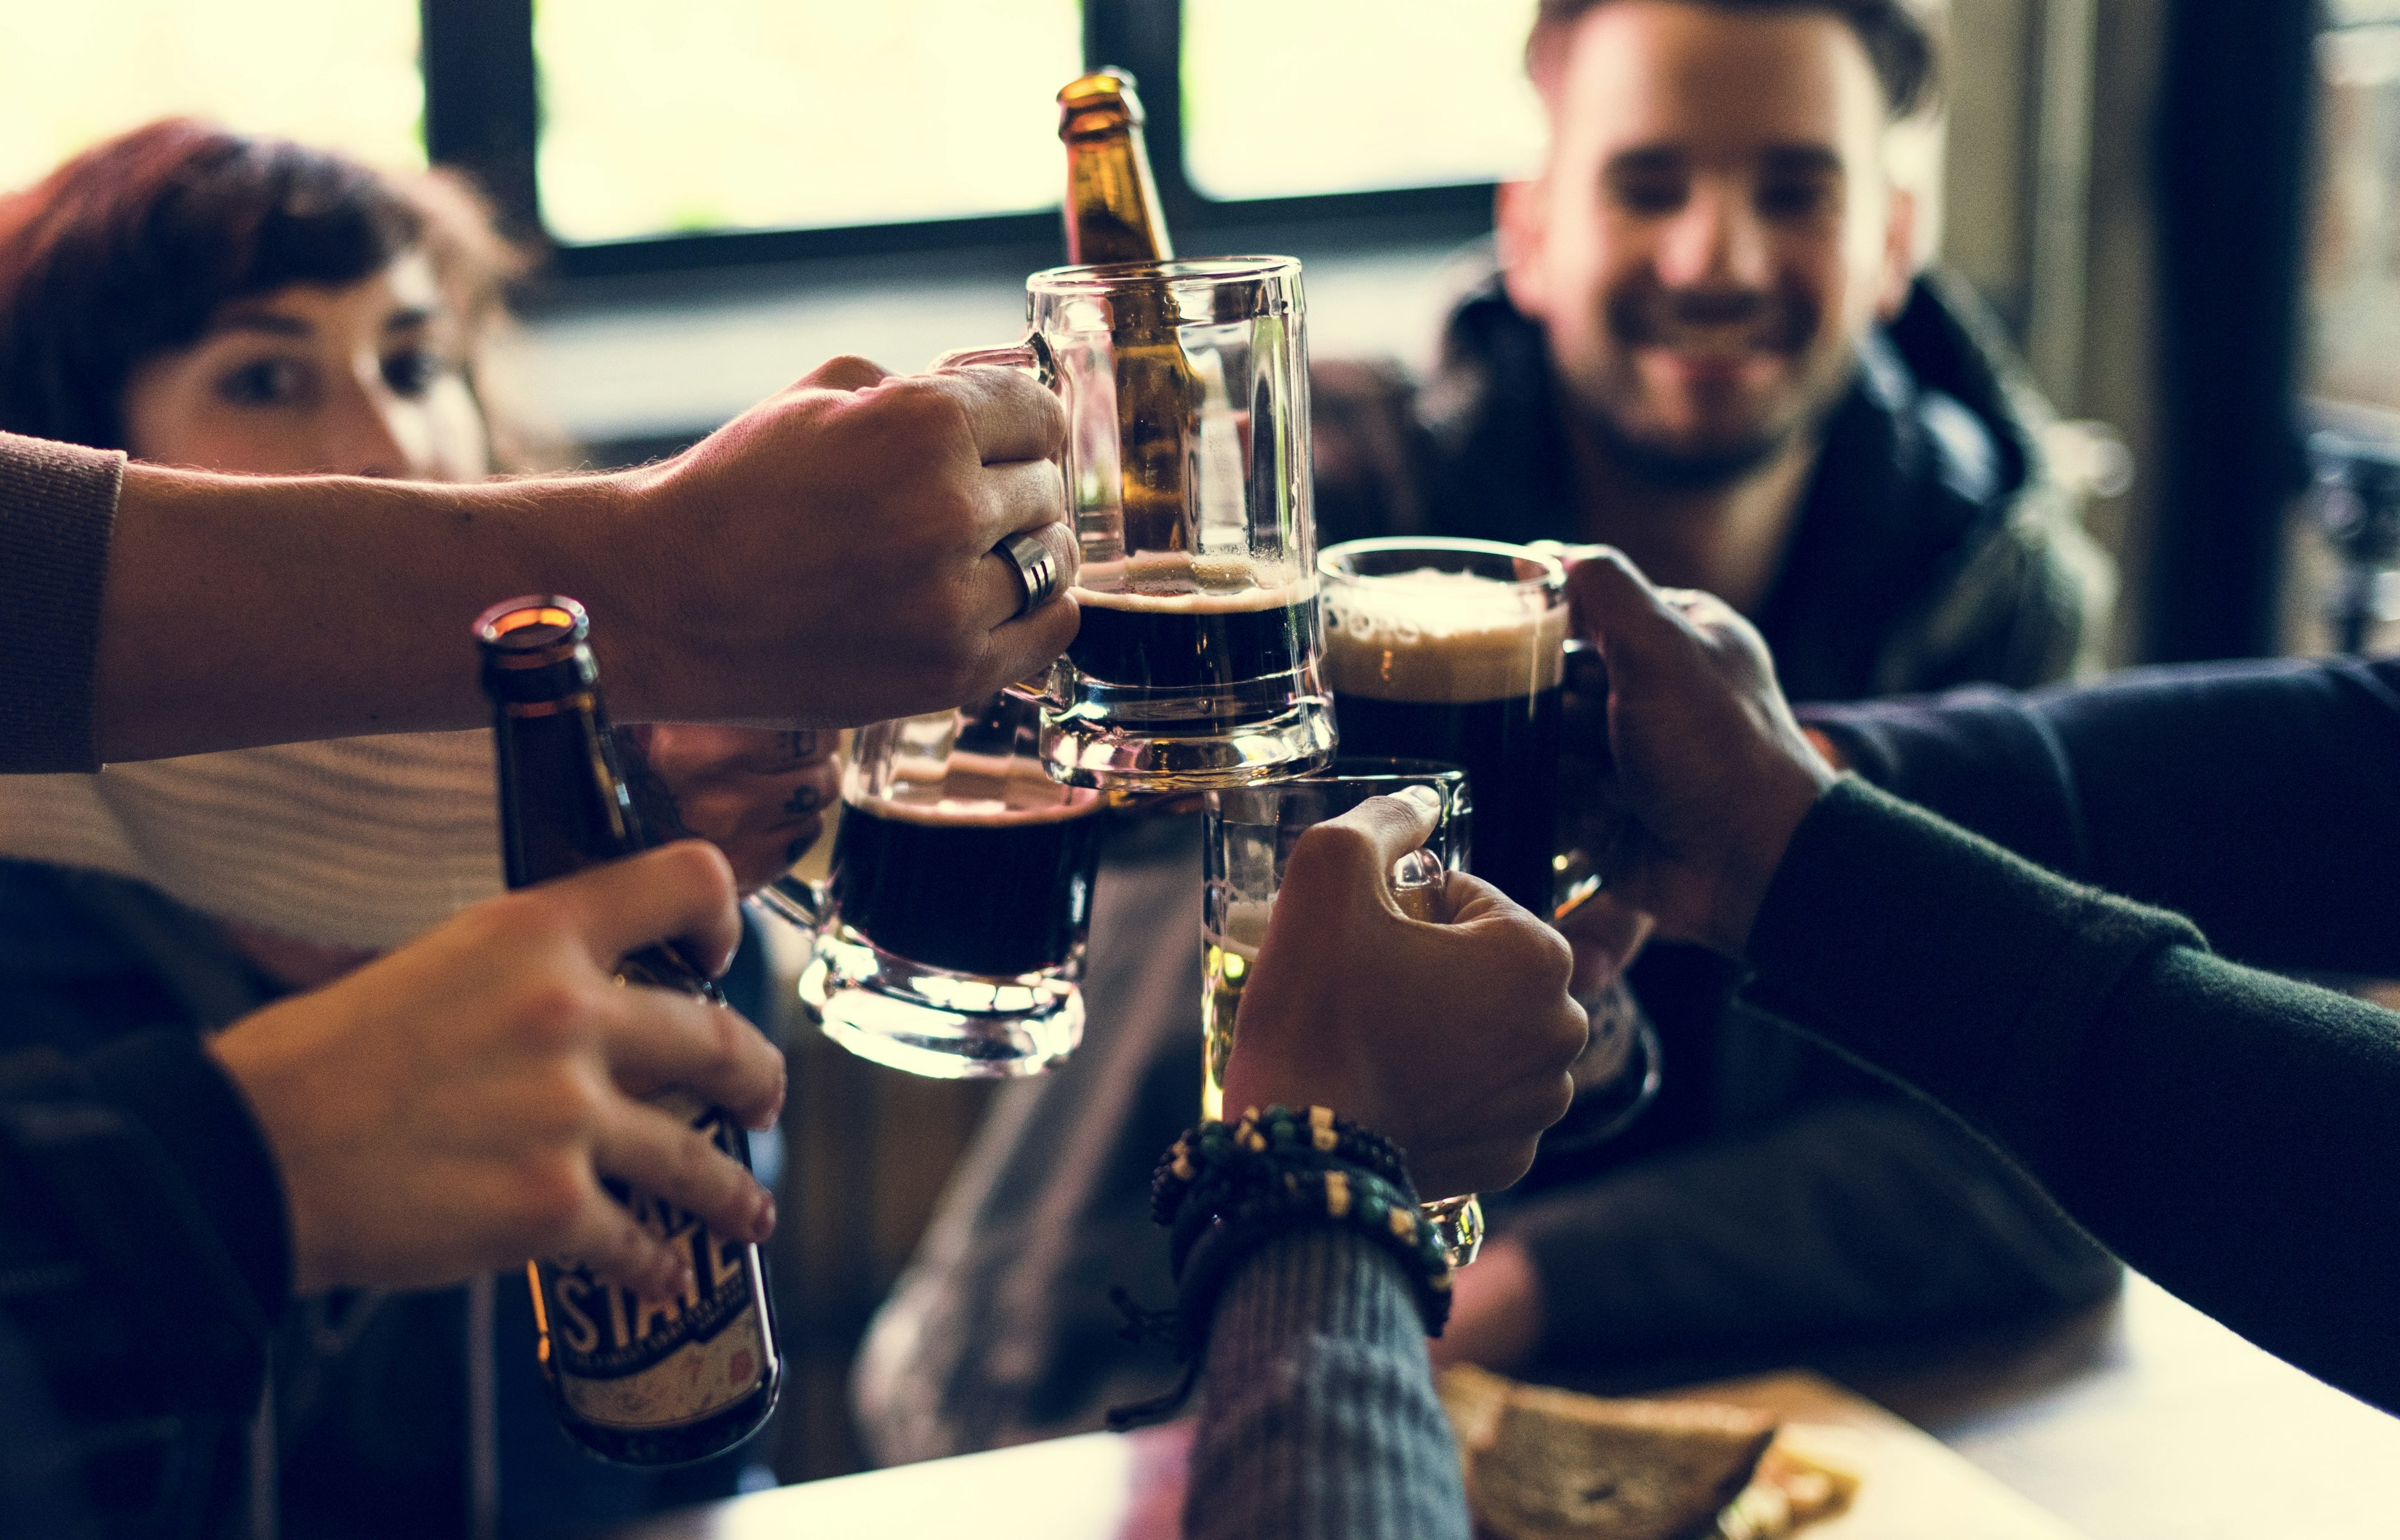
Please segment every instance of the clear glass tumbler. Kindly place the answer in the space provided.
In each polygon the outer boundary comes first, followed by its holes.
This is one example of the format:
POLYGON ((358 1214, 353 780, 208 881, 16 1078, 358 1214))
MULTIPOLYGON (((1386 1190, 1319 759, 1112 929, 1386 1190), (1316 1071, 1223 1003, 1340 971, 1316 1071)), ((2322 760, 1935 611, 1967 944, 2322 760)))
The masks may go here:
MULTIPOLYGON (((1294 781, 1211 792, 1207 799, 1204 909, 1205 977, 1202 1008, 1206 1046, 1202 1104, 1204 1121, 1225 1117, 1223 1075, 1233 1052, 1238 1006, 1265 937, 1285 861, 1304 830, 1347 811, 1369 798, 1414 786, 1432 787, 1442 798, 1437 825, 1421 850, 1402 858, 1393 873, 1394 893, 1404 911, 1428 918, 1445 871, 1467 869, 1472 813, 1467 775, 1456 766, 1429 760, 1341 758, 1323 773, 1294 781)), ((1454 1267, 1472 1261, 1482 1241, 1483 1215, 1475 1194, 1441 1196, 1422 1206, 1425 1218, 1443 1241, 1454 1267)))

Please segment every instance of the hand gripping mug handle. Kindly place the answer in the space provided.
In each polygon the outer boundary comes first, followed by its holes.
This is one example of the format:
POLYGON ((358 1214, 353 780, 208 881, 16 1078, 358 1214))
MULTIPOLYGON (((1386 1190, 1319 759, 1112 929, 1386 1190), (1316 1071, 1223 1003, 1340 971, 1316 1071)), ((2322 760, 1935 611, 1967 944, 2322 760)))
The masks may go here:
MULTIPOLYGON (((971 367, 997 367, 1017 370, 1055 395, 1063 395, 1065 378, 1050 343, 1039 331, 1030 331, 1017 343, 1002 346, 954 349, 937 356, 931 367, 933 372, 951 372, 971 367)), ((1069 702, 1071 681, 1062 676, 1061 671, 1071 666, 1061 657, 1041 675, 1003 686, 1008 694, 1035 704, 1064 708, 1069 702)))

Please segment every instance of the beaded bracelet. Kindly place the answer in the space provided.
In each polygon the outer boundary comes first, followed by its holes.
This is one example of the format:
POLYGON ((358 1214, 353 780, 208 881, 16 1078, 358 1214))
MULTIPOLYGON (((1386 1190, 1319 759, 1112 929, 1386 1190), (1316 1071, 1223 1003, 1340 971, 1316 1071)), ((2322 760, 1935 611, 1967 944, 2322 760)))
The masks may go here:
POLYGON ((1300 1113, 1277 1105, 1263 1110, 1248 1108, 1237 1124, 1207 1123, 1184 1133, 1161 1159, 1152 1182, 1152 1219, 1158 1225, 1171 1226, 1196 1185, 1206 1179, 1236 1182, 1285 1167, 1316 1168, 1338 1162, 1362 1167, 1398 1187, 1411 1188, 1404 1155, 1389 1139, 1336 1116, 1330 1108, 1312 1107, 1300 1113))
MULTIPOLYGON (((1195 1380, 1219 1294, 1238 1265, 1261 1247, 1288 1233, 1323 1226, 1354 1230, 1386 1248, 1405 1269, 1428 1335, 1440 1335, 1451 1309, 1452 1269, 1440 1239, 1422 1219, 1401 1154, 1389 1141, 1316 1107, 1302 1112, 1274 1107, 1248 1110, 1238 1124, 1207 1123, 1184 1134, 1162 1159, 1153 1181, 1153 1220, 1171 1230, 1171 1263, 1179 1288, 1171 1330, 1188 1370, 1176 1389, 1152 1402, 1110 1411, 1110 1425, 1121 1428, 1172 1412, 1187 1397, 1195 1380)), ((1120 1298, 1119 1304, 1139 1327, 1166 1324, 1120 1298)))

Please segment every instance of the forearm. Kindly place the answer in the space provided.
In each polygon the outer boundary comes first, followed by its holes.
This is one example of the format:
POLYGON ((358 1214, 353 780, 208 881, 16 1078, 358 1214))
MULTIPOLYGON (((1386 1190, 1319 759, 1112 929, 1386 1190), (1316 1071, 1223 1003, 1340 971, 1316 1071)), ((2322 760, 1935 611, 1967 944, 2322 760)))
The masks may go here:
POLYGON ((1321 1229, 1294 1232, 1267 1245, 1242 1265, 1220 1298, 1208 1342, 1183 1531, 1193 1540, 1266 1540, 1286 1535, 1430 1540, 1469 1533, 1460 1467, 1448 1424, 1433 1388, 1421 1320, 1403 1273, 1386 1251, 1357 1233, 1321 1229))
POLYGON ((2117 1266, 2021 1174, 1934 1110, 1897 1098, 1857 1098, 1811 1107, 1765 1130, 1646 1162, 1638 1167, 1532 1201, 1508 1214, 1501 1233, 1529 1250, 1540 1283, 1543 1359, 1609 1360, 1723 1349, 1761 1341, 1948 1324, 2084 1302, 2114 1287, 2117 1266))
POLYGON ((1919 1088, 1998 1143, 2106 1245, 2167 1287, 2300 1366, 2386 1406, 2400 1405, 2400 1333, 2386 1306, 2400 1277, 2400 1236, 2388 1222, 2400 1191, 2400 1019, 2353 1001, 2211 959, 2182 921, 2076 887, 1851 784, 1829 792, 1797 832, 1752 934, 1751 958, 1773 1003, 1832 1044, 1919 1088))
POLYGON ((2191 916, 2220 951, 2263 966, 2371 972, 2400 970, 2400 936, 2377 900, 2400 861, 2400 814, 2387 793, 2400 768, 2400 661, 2330 660, 2230 663, 2130 672, 2091 688, 2017 696, 1982 689, 1918 701, 1812 709, 1806 715, 1867 779, 2055 871, 2191 916))
POLYGON ((612 702, 630 719, 660 704, 660 617, 648 585, 628 579, 650 566, 631 547, 619 481, 607 477, 470 485, 395 483, 350 478, 263 479, 227 477, 133 464, 126 470, 101 608, 96 737, 102 760, 153 757, 274 742, 478 726, 487 711, 475 687, 468 626, 486 605, 526 592, 564 592, 592 607, 612 702))

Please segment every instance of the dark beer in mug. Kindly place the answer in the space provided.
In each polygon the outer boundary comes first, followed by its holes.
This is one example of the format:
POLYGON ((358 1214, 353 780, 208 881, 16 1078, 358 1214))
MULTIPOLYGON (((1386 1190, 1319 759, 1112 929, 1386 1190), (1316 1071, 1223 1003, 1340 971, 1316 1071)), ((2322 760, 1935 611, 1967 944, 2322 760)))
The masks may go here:
POLYGON ((1332 694, 1343 755, 1414 756, 1454 763, 1466 770, 1473 806, 1473 871, 1546 919, 1553 910, 1566 606, 1544 582, 1426 566, 1345 579, 1334 576, 1345 547, 1329 552, 1324 677, 1332 694))
POLYGON ((833 857, 832 897, 841 923, 878 949, 951 973, 1009 978, 1057 968, 1073 959, 1088 926, 1099 835, 1099 793, 1050 784, 1032 762, 991 760, 954 754, 940 798, 859 797, 846 799, 833 857))
POLYGON ((1083 620, 1067 655, 1088 694, 1103 699, 1151 700, 1151 712, 1140 718, 1147 728, 1201 732, 1220 730, 1288 710, 1295 694, 1316 693, 1318 623, 1314 579, 1262 571, 1243 558, 1149 557, 1085 567, 1075 592, 1083 620))

